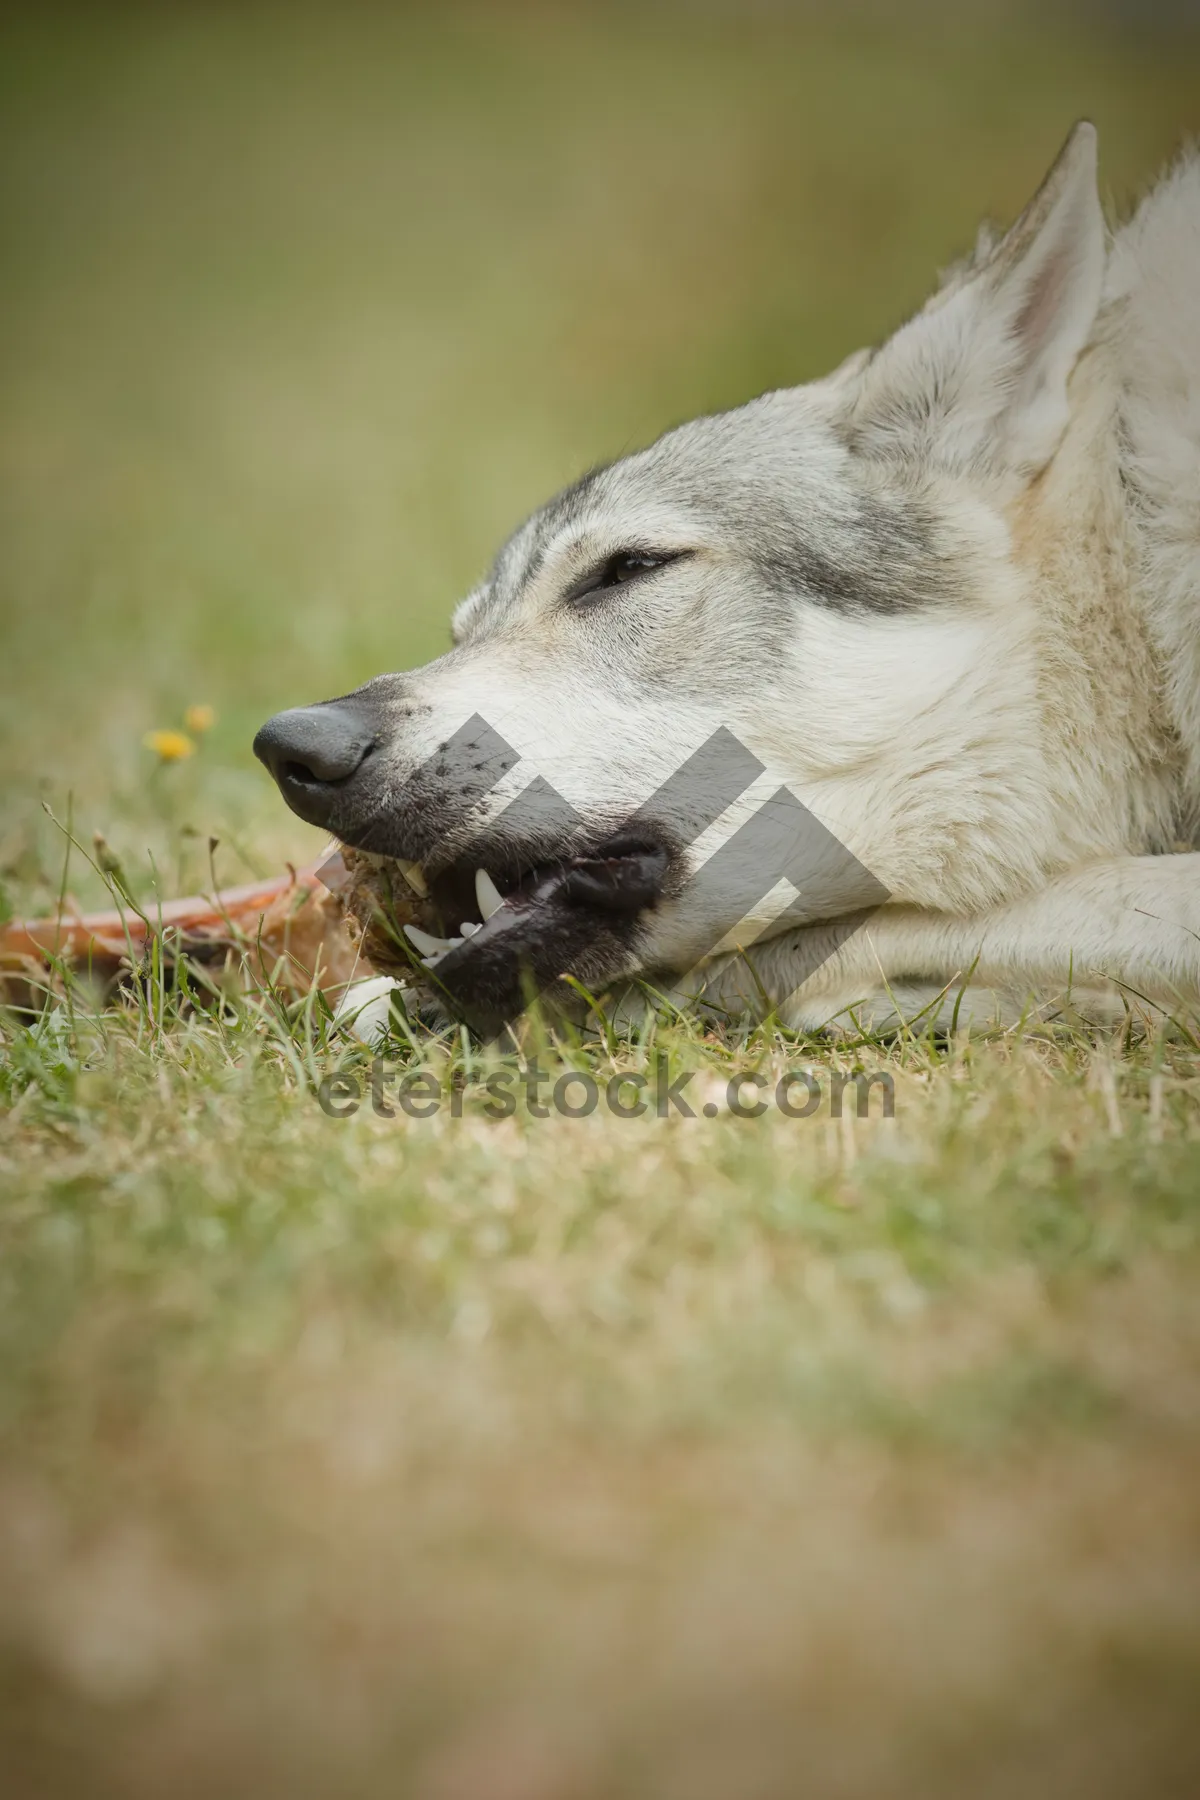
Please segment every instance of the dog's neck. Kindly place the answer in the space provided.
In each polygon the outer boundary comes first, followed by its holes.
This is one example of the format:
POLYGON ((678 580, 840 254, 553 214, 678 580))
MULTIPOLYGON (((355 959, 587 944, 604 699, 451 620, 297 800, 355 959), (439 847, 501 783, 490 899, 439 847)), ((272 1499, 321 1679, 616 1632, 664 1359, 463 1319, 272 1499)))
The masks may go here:
POLYGON ((1188 763, 1179 722, 1169 705, 1170 671, 1166 648, 1156 631, 1146 581, 1145 518, 1129 478, 1128 446, 1122 410, 1122 317, 1110 311, 1072 377, 1072 412, 1064 439, 1048 468, 1016 497, 1007 510, 1016 558, 1025 575, 1043 666, 1054 673, 1046 686, 1041 718, 1066 862, 1076 849, 1085 854, 1164 850, 1178 837, 1187 804, 1188 763))

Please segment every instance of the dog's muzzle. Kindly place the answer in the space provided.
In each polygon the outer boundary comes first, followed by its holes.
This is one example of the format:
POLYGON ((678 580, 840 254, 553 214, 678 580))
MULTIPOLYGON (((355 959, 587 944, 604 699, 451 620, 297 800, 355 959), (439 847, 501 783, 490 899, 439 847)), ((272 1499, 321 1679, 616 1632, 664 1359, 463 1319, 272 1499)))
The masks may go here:
POLYGON ((307 822, 330 829, 336 817, 345 812, 350 789, 378 743, 378 720, 373 710, 350 698, 287 710, 276 715, 260 729, 254 740, 253 750, 273 776, 290 808, 307 822))
POLYGON ((591 990, 637 965, 643 918, 668 888, 673 858, 669 832, 647 821, 615 832, 610 821, 585 822, 548 785, 534 781, 487 826, 482 803, 519 757, 477 716, 414 764, 403 727, 421 708, 411 695, 370 685, 355 694, 278 714, 260 729, 253 745, 293 812, 339 839, 349 852, 353 891, 365 904, 348 903, 371 932, 368 953, 377 967, 438 991, 443 1004, 485 1037, 494 1035, 528 1003, 530 988, 539 993, 566 972, 591 990))

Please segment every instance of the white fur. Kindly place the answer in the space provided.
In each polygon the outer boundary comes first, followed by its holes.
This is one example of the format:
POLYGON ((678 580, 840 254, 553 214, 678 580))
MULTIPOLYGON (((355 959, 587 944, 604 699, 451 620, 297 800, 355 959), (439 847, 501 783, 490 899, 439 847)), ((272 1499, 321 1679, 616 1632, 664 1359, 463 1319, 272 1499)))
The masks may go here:
POLYGON ((960 470, 983 466, 1034 475, 1045 466, 1061 441, 1069 416, 1068 382, 1079 355, 1090 338, 1100 303, 1105 264, 1104 225, 1096 189, 1096 133, 1089 123, 1079 124, 1038 194, 1001 244, 964 278, 951 283, 923 312, 901 329, 861 382, 855 405, 866 430, 876 441, 892 433, 905 453, 912 451, 913 398, 924 397, 918 429, 926 458, 938 467, 960 470))
MULTIPOLYGON (((1025 993, 1058 994, 1071 982, 1111 1015, 1115 979, 1167 1009, 1200 997, 1200 856, 1166 854, 1200 827, 1200 162, 1185 158, 1108 245, 1095 190, 1095 131, 1081 125, 1013 231, 966 266, 879 352, 854 356, 826 380, 681 427, 533 517, 456 616, 457 649, 409 679, 399 774, 477 711, 587 817, 619 821, 720 725, 730 728, 885 884, 893 899, 794 994, 820 920, 756 946, 757 978, 798 1023, 821 1024, 856 1000, 883 1017, 897 995, 929 996, 973 968, 972 1006, 1019 1014, 1025 993), (580 612, 562 598, 582 569, 632 543, 691 553, 611 601, 580 612)), ((697 935, 686 894, 652 914, 643 967, 680 967, 697 935)), ((691 976, 687 990, 751 999, 733 958, 691 976)), ((720 823, 725 836, 744 816, 758 789, 720 823)))

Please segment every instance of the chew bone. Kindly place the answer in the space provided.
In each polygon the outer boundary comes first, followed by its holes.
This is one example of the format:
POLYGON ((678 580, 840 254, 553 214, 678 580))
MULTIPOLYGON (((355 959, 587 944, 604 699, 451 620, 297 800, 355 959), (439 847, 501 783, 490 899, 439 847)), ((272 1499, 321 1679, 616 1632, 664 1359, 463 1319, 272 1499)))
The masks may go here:
POLYGON ((156 938, 166 957, 200 966, 215 984, 270 982, 296 996, 316 985, 335 996, 362 970, 362 952, 348 932, 336 858, 265 881, 221 890, 210 896, 188 896, 137 912, 130 907, 88 914, 12 922, 0 928, 0 1001, 35 1010, 53 980, 54 966, 64 965, 87 972, 103 987, 111 986, 145 962, 156 938))

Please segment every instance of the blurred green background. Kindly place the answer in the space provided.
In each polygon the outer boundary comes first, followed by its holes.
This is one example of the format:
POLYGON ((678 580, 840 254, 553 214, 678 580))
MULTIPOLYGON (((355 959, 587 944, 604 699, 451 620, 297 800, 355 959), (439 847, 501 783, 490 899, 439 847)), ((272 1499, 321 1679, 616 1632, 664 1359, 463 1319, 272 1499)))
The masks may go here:
MULTIPOLYGON (((1060 1037, 870 1047, 675 1038, 712 1084, 738 1069, 883 1058, 897 1080, 896 1119, 658 1121, 483 1119, 329 1121, 308 1094, 309 1015, 164 1013, 149 1004, 4 1028, 0 1053, 0 1792, 23 1799, 580 1800, 863 1800, 1116 1800, 1197 1792, 1200 1073, 1189 1048, 1060 1037)), ((249 753, 264 717, 438 652, 450 610, 517 519, 565 480, 687 415, 818 373, 902 319, 988 215, 1013 217, 1081 113, 1099 122, 1104 189, 1125 207, 1200 117, 1200 41, 1170 6, 700 4, 391 8, 98 3, 0 12, 0 907, 50 908, 61 880, 62 840, 41 804, 108 838, 134 880, 178 890, 206 883, 209 832, 223 881, 317 849, 249 753), (160 767, 141 738, 205 702, 219 715, 195 757, 160 767)), ((68 883, 85 903, 105 896, 76 859, 68 883)), ((427 1064, 450 1078, 445 1033, 427 1064)))
MULTIPOLYGON (((49 903, 62 847, 39 802, 72 803, 81 833, 102 829, 135 870, 152 850, 166 888, 202 880, 209 832, 219 834, 222 879, 312 853, 317 836, 288 816, 249 754, 253 729, 277 707, 324 697, 438 653, 450 610, 521 515, 582 468, 644 440, 679 418, 814 375, 899 321, 989 214, 1006 221, 1023 205, 1077 115, 1098 121, 1106 193, 1126 205, 1200 117, 1200 44, 1177 9, 738 5, 449 8, 152 5, 6 10, 0 25, 0 607, 4 805, 0 875, 9 908, 49 903), (219 723, 191 762, 159 770, 140 740, 196 701, 214 705, 219 723)), ((73 873, 81 898, 99 899, 98 884, 73 873)))

